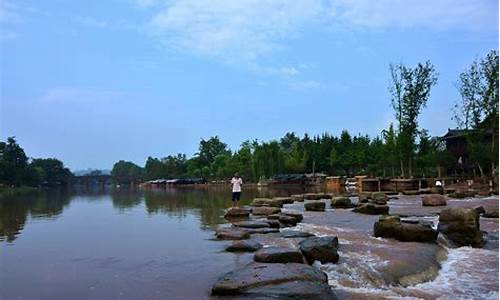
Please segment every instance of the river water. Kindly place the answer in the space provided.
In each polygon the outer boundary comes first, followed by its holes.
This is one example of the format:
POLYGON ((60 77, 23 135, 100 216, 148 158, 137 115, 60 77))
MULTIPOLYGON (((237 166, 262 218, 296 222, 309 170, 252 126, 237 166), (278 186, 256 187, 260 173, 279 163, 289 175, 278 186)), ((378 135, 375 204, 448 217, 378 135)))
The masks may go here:
MULTIPOLYGON (((0 200, 0 299, 211 299, 209 289, 221 274, 252 261, 252 254, 226 253, 223 248, 230 242, 213 240, 214 230, 226 222, 223 218, 224 209, 231 205, 229 190, 224 188, 180 188, 160 191, 138 191, 84 192, 74 193, 54 191, 0 200)), ((481 250, 465 247, 457 249, 446 249, 433 244, 407 243, 372 237, 373 224, 379 217, 357 214, 345 209, 332 210, 327 204, 327 212, 304 212, 304 219, 297 228, 319 235, 338 235, 340 244, 338 264, 315 264, 328 274, 330 284, 341 299, 498 299, 498 219, 481 219, 481 229, 487 232, 487 246, 481 250)), ((389 202, 390 212, 437 223, 439 208, 421 208, 419 196, 402 196, 389 202)), ((242 204, 247 204, 255 197, 285 196, 305 191, 298 189, 248 189, 242 193, 242 204)), ((448 206, 498 206, 498 197, 448 200, 448 206)), ((295 245, 299 240, 279 238, 279 233, 252 236, 266 245, 295 245)), ((285 209, 303 211, 303 203, 285 204, 285 209)))

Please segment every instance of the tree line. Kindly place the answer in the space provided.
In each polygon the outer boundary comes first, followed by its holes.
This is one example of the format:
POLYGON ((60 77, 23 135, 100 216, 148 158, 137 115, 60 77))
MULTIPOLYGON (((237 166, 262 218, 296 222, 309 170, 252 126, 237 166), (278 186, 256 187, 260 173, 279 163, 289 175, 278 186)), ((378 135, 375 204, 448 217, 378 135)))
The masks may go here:
POLYGON ((65 167, 61 161, 55 158, 39 158, 29 159, 24 150, 17 142, 15 137, 9 137, 6 142, 0 141, 0 185, 11 187, 28 186, 36 187, 39 186, 64 186, 68 184, 73 175, 69 169, 65 167))
MULTIPOLYGON (((190 158, 183 154, 172 155, 162 158, 149 157, 143 168, 131 162, 119 161, 113 167, 112 175, 118 182, 191 177, 214 179, 229 178, 236 170, 248 180, 255 181, 278 174, 322 172, 327 174, 351 176, 361 174, 374 176, 407 178, 424 176, 443 176, 447 169, 456 167, 457 163, 456 158, 446 150, 446 146, 440 138, 429 136, 428 131, 420 126, 418 121, 422 111, 426 106, 433 86, 437 84, 438 74, 429 60, 412 67, 401 64, 391 64, 389 68, 391 81, 389 87, 391 103, 396 121, 374 138, 364 135, 356 135, 344 130, 338 137, 327 133, 315 136, 305 135, 301 137, 292 132, 285 134, 281 139, 262 142, 255 140, 247 140, 237 149, 233 151, 217 136, 201 140, 196 154, 190 158)), ((457 126, 464 129, 471 154, 469 158, 472 163, 474 172, 478 170, 481 176, 490 175, 498 170, 498 51, 492 51, 479 61, 474 61, 471 66, 460 74, 456 84, 461 99, 455 105, 453 119, 457 121, 457 126)))

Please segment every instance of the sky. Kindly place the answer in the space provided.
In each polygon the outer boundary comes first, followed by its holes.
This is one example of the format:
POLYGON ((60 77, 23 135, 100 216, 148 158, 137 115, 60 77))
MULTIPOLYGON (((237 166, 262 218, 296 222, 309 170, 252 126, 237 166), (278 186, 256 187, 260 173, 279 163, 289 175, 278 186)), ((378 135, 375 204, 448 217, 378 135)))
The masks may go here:
POLYGON ((430 59, 439 74, 437 85, 432 89, 430 99, 419 120, 421 127, 428 129, 431 135, 442 135, 456 124, 451 118, 453 105, 460 99, 455 84, 459 74, 475 59, 498 47, 498 2, 491 0, 196 0, 128 0, 48 1, 0 0, 0 140, 14 135, 30 157, 57 157, 73 170, 92 168, 111 169, 114 162, 123 159, 143 165, 148 156, 161 157, 181 152, 191 156, 196 152, 200 139, 217 135, 234 150, 247 138, 262 141, 281 138, 286 132, 317 134, 328 132, 337 135, 345 128, 353 134, 377 135, 394 120, 388 89, 390 63, 403 63, 410 66, 430 59))

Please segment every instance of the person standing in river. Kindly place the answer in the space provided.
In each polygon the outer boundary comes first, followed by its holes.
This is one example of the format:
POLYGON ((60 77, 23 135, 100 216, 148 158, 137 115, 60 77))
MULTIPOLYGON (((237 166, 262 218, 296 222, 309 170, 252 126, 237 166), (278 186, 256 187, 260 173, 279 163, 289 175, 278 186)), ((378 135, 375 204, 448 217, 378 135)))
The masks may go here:
POLYGON ((242 183, 242 178, 240 177, 238 172, 236 172, 231 180, 232 188, 232 195, 233 207, 239 207, 239 202, 241 194, 241 186, 243 182, 242 183))

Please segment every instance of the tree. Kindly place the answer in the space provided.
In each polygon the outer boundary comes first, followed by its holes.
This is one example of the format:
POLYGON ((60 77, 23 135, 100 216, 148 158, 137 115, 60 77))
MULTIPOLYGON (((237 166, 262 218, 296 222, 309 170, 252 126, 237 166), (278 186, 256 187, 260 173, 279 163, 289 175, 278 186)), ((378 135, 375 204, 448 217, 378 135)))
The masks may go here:
POLYGON ((33 159, 31 163, 30 162, 30 167, 36 170, 38 179, 40 184, 51 186, 63 186, 69 184, 72 176, 73 176, 71 172, 68 168, 65 168, 63 163, 59 160, 55 158, 48 158, 46 159, 33 159))
POLYGON ((23 148, 19 145, 14 137, 9 137, 6 142, 0 142, 0 182, 10 185, 18 186, 22 185, 25 181, 30 175, 28 172, 28 158, 25 153, 23 148))
POLYGON ((491 173, 498 169, 498 124, 499 120, 498 105, 499 100, 498 93, 498 72, 499 64, 498 51, 492 50, 482 59, 473 61, 471 65, 458 76, 457 87, 462 99, 455 106, 455 110, 453 118, 457 123, 458 127, 466 130, 466 137, 470 155, 470 159, 479 170, 482 176, 484 173, 484 168, 490 168, 491 173))
POLYGON ((128 161, 121 160, 116 163, 113 166, 111 173, 112 178, 115 183, 124 184, 133 184, 142 181, 143 175, 143 169, 137 165, 132 162, 128 161))
POLYGON ((415 140, 418 133, 418 118, 423 108, 425 108, 429 97, 431 88, 437 83, 437 74, 429 60, 423 64, 419 62, 415 68, 409 68, 402 64, 394 65, 390 64, 391 78, 391 85, 388 87, 391 94, 391 101, 399 127, 398 134, 398 141, 400 153, 401 175, 405 177, 404 161, 407 161, 407 176, 412 177, 412 162, 414 158, 415 144, 415 140))

